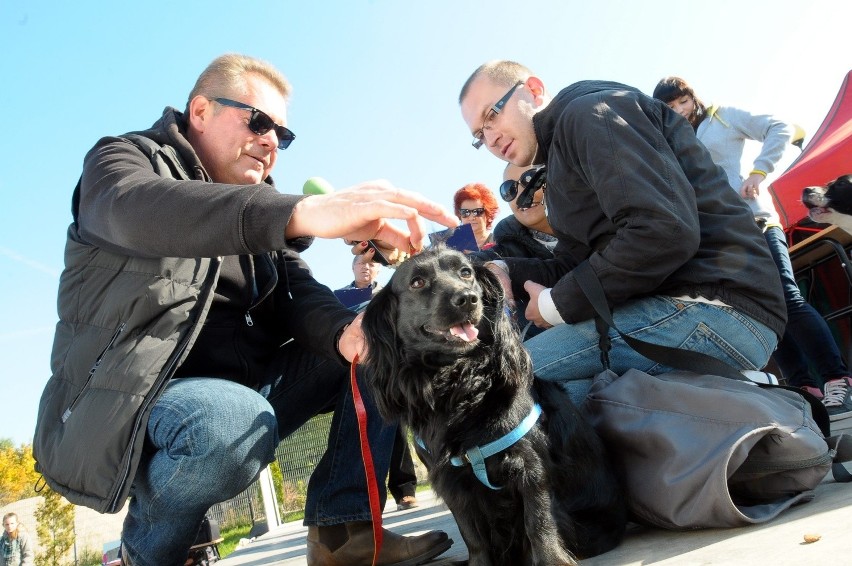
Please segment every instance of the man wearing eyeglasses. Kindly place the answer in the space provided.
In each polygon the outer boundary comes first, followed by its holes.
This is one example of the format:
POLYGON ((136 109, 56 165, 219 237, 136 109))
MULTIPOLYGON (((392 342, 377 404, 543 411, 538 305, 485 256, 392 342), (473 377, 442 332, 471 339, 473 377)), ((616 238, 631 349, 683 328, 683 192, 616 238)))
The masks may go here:
MULTIPOLYGON (((510 296, 529 301, 525 316, 547 330, 526 342, 538 377, 563 382, 578 403, 586 395, 592 376, 601 370, 593 309, 571 275, 576 262, 588 261, 599 278, 621 331, 663 345, 678 346, 710 354, 746 370, 763 368, 783 331, 787 316, 780 285, 761 235, 742 199, 733 198, 723 172, 716 167, 687 122, 664 105, 629 86, 611 82, 585 81, 569 86, 551 98, 542 81, 526 67, 513 61, 494 61, 480 66, 465 83, 459 97, 462 117, 474 136, 473 147, 484 147, 496 157, 518 166, 546 165, 546 217, 558 240, 553 260, 506 259, 491 265, 510 296)), ((612 369, 619 374, 632 367, 655 374, 664 370, 616 339, 609 354, 612 369)))
MULTIPOLYGON (((308 533, 308 565, 370 564, 373 556, 372 523, 347 366, 364 347, 359 317, 338 303, 331 291, 314 280, 299 254, 317 237, 363 240, 378 238, 402 250, 419 249, 427 219, 452 227, 458 222, 440 206, 385 182, 371 182, 332 194, 306 197, 276 192, 270 175, 280 154, 296 137, 286 126, 286 102, 291 88, 284 77, 268 63, 237 54, 216 58, 200 76, 182 113, 170 107, 148 131, 101 139, 86 156, 82 175, 73 197, 73 222, 68 231, 64 271, 59 286, 59 316, 51 364, 53 373, 42 396, 34 442, 37 465, 50 487, 71 501, 104 512, 119 512, 131 497, 122 535, 122 559, 125 564, 160 566, 183 565, 207 508, 243 492, 273 458, 277 443, 319 412, 334 412, 327 450, 310 478, 305 514, 308 533), (385 218, 405 219, 407 228, 393 227, 385 218)), ((379 564, 418 564, 446 550, 452 542, 443 531, 406 538, 386 531, 379 564)), ((386 474, 396 426, 384 426, 368 396, 368 438, 379 478, 386 474)))

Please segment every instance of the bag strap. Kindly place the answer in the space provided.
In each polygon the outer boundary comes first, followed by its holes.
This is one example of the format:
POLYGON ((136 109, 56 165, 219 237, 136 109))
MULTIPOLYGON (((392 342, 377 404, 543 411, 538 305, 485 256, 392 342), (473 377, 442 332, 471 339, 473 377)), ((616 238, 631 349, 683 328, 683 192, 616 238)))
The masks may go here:
POLYGON ((836 482, 847 483, 852 482, 852 474, 843 466, 842 462, 848 462, 852 461, 852 436, 843 433, 825 439, 833 453, 832 474, 836 482))
MULTIPOLYGON (((752 382, 739 371, 729 364, 719 359, 704 353, 647 342, 630 336, 622 332, 615 324, 601 284, 596 274, 588 261, 584 261, 574 268, 573 273, 579 286, 599 316, 610 328, 614 329, 625 342, 637 352, 652 360, 674 368, 699 373, 714 374, 742 381, 752 382)), ((606 337, 606 332, 597 327, 601 337, 606 337)))
MULTIPOLYGON (((604 292, 596 273, 588 261, 584 261, 574 268, 572 272, 577 283, 603 322, 618 333, 621 338, 634 350, 649 359, 677 369, 698 373, 711 374, 746 382, 755 383, 743 375, 740 371, 729 364, 705 353, 651 343, 624 334, 615 324, 604 292)), ((801 395, 810 404, 812 416, 825 437, 830 437, 830 420, 826 409, 822 402, 810 393, 793 387, 758 383, 761 388, 781 388, 791 390, 801 395)), ((609 368, 608 352, 610 347, 607 329, 598 322, 597 327, 600 336, 601 358, 605 368, 609 368)))

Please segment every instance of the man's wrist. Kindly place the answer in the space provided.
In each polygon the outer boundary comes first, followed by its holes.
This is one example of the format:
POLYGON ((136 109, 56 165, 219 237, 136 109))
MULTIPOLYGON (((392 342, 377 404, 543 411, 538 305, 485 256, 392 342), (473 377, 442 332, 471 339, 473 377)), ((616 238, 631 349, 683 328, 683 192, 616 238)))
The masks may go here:
POLYGON ((348 363, 348 361, 342 352, 340 347, 342 338, 344 333, 351 323, 347 323, 337 331, 335 338, 335 346, 338 356, 342 359, 344 363, 348 363))
POLYGON ((546 321, 553 326, 565 323, 558 311, 552 298, 550 288, 543 289, 538 297, 538 307, 541 317, 546 321))

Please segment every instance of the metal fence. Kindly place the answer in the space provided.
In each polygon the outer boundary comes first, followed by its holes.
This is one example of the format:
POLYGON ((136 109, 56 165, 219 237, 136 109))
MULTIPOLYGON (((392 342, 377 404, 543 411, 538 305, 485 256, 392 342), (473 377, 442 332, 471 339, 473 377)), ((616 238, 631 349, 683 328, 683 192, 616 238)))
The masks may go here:
MULTIPOLYGON (((328 413, 314 417, 280 443, 276 451, 276 462, 280 475, 273 464, 273 480, 275 484, 281 516, 285 521, 295 519, 304 509, 308 480, 326 449, 332 414, 328 413)), ((262 503, 260 485, 256 482, 235 498, 213 506, 208 514, 217 520, 221 528, 243 525, 253 525, 266 519, 262 503)))

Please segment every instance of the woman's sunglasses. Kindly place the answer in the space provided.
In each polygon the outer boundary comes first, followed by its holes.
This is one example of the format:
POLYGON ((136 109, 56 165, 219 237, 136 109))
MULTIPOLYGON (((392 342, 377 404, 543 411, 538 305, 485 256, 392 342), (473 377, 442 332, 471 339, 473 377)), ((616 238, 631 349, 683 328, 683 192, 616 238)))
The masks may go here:
POLYGON ((287 128, 281 125, 276 124, 267 114, 258 109, 240 102, 225 98, 215 98, 212 100, 222 105, 251 111, 250 118, 247 125, 250 130, 257 135, 264 135, 271 130, 274 130, 278 140, 278 148, 282 150, 286 149, 292 142, 295 138, 295 134, 287 128))
POLYGON ((518 181, 512 180, 506 180, 500 185, 499 190, 501 197, 505 202, 511 202, 518 198, 516 205, 520 208, 529 208, 533 201, 533 194, 546 185, 546 166, 541 165, 527 170, 520 177, 518 181), (518 195, 518 189, 519 183, 524 189, 519 197, 518 195))
POLYGON ((471 209, 459 208, 459 216, 462 218, 467 218, 472 215, 475 217, 479 217, 485 215, 485 208, 479 208, 471 209))

